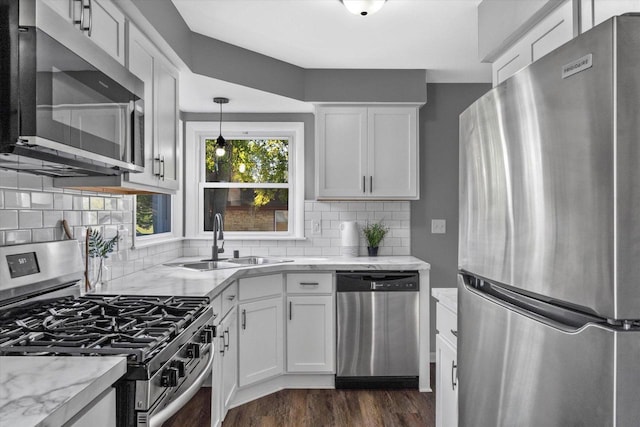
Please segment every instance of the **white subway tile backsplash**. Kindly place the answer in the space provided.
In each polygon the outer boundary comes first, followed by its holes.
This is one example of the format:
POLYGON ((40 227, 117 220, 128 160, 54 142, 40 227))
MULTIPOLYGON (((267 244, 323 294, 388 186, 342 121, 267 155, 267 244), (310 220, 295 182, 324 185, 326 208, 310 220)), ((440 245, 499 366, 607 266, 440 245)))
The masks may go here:
POLYGON ((31 242, 31 230, 13 230, 9 231, 5 231, 5 245, 13 245, 18 244, 27 243, 31 242))
POLYGON ((36 229, 32 230, 32 242, 42 242, 55 240, 54 234, 54 230, 51 228, 42 228, 40 229, 36 229))
POLYGON ((111 222, 111 213, 108 211, 98 211, 97 213, 98 223, 101 224, 110 224, 111 222))
POLYGON ((104 198, 102 197, 93 197, 93 196, 89 198, 90 202, 89 203, 89 208, 92 210, 103 210, 105 209, 105 205, 104 198))
POLYGON ((31 209, 31 200, 29 192, 6 190, 4 192, 4 200, 5 209, 31 209))
POLYGON ((18 210, 0 210, 0 230, 10 230, 18 228, 18 210))
POLYGON ((54 209, 63 210, 73 210, 73 196, 66 194, 58 193, 53 195, 54 201, 54 209))
POLYGON ((104 201, 104 209, 107 210, 117 210, 117 200, 119 199, 111 198, 105 198, 104 201))
POLYGON ((53 200, 53 193, 31 192, 31 209, 39 209, 44 210, 53 209, 54 205, 53 200))
POLYGON ((17 189, 17 173, 11 171, 5 170, 0 170, 0 187, 4 188, 17 189))
POLYGON ((21 210, 18 212, 19 220, 19 227, 24 229, 29 228, 43 228, 43 218, 42 211, 21 210))
POLYGON ((24 173, 20 173, 22 174, 18 174, 17 187, 22 190, 43 190, 43 180, 42 176, 33 175, 24 173))
POLYGON ((74 196, 73 199, 73 209, 76 210, 88 210, 90 207, 90 201, 89 197, 81 196, 74 196))
POLYGON ((98 223, 97 218, 97 212, 93 211, 82 211, 82 224, 86 226, 95 225, 99 224, 98 223))
POLYGON ((341 221, 350 220, 356 220, 357 218, 356 212, 348 211, 341 211, 340 214, 340 219, 341 221))
POLYGON ((70 226, 77 226, 82 225, 82 212, 80 211, 64 211, 63 216, 63 217, 67 222, 70 226))
POLYGON ((43 211, 43 227, 57 227, 59 223, 63 218, 63 211, 58 211, 52 210, 54 211, 43 211))

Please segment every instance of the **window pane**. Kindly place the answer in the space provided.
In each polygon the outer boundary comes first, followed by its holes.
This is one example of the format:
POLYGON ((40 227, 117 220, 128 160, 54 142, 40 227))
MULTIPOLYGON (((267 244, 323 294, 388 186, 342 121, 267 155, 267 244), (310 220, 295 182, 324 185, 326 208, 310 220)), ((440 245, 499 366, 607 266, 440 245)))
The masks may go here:
POLYGON ((171 232, 171 195, 156 194, 152 195, 136 195, 136 236, 143 236, 171 232))
POLYGON ((288 182, 289 141, 285 139, 255 139, 245 140, 235 139, 226 141, 225 154, 219 158, 216 154, 216 139, 206 139, 205 144, 205 152, 206 182, 264 183, 284 183, 288 182))
POLYGON ((204 193, 205 218, 204 231, 212 231, 213 217, 217 212, 223 215, 225 231, 244 231, 259 232, 288 231, 288 189, 277 188, 233 188, 217 189, 205 188, 204 193))

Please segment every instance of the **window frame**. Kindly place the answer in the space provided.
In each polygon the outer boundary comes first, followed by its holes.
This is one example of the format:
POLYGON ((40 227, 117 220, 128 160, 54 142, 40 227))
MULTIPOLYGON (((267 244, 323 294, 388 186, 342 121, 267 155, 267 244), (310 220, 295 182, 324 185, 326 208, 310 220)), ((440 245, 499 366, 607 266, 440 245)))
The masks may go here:
MULTIPOLYGON (((223 134, 226 140, 256 138, 289 139, 289 175, 287 184, 241 183, 216 183, 214 187, 241 188, 289 188, 289 232, 274 231, 270 232, 239 232, 225 231, 225 240, 304 240, 304 123, 300 122, 222 122, 223 134)), ((186 167, 185 206, 197 206, 195 212, 185 209, 184 213, 187 238, 213 239, 213 232, 203 230, 204 222, 204 188, 211 188, 214 184, 205 182, 205 165, 204 160, 205 140, 217 138, 219 131, 219 122, 186 122, 186 133, 187 149, 185 155, 186 165, 193 165, 197 167, 186 167)))

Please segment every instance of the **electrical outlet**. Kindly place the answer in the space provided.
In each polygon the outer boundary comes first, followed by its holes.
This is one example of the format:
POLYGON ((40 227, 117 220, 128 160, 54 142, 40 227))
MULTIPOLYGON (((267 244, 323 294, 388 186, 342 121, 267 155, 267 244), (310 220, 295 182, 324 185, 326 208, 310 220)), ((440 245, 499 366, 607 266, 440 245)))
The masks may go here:
POLYGON ((442 219, 432 219, 431 224, 431 233, 434 234, 445 234, 446 232, 446 220, 442 219))
POLYGON ((312 220, 312 227, 311 234, 315 236, 318 236, 322 234, 321 220, 312 220))

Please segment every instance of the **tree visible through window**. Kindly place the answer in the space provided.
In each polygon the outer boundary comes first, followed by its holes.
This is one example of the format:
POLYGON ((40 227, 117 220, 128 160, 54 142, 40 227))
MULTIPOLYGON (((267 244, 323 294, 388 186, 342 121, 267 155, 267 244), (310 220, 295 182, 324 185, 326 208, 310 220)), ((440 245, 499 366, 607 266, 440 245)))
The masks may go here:
POLYGON ((285 139, 228 139, 226 146, 226 155, 219 157, 215 155, 216 139, 205 139, 205 152, 204 217, 204 231, 212 231, 213 216, 217 213, 221 213, 225 220, 225 231, 257 231, 262 232, 289 231, 288 217, 290 184, 289 179, 289 140, 285 139))
POLYGON ((146 195, 136 195, 136 236, 144 236, 171 232, 171 196, 163 194, 150 194, 146 195))

